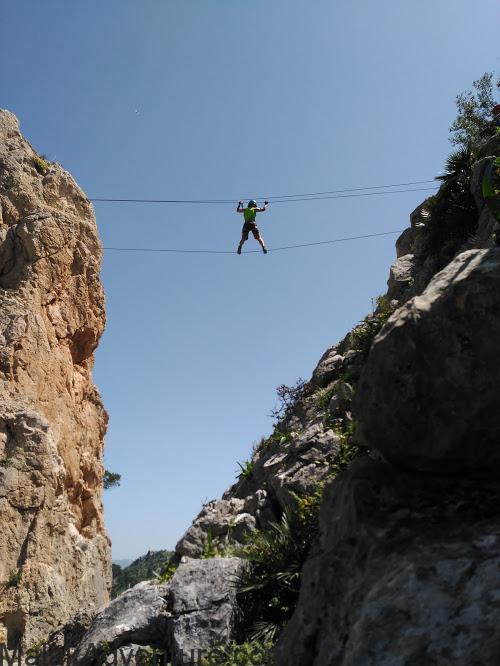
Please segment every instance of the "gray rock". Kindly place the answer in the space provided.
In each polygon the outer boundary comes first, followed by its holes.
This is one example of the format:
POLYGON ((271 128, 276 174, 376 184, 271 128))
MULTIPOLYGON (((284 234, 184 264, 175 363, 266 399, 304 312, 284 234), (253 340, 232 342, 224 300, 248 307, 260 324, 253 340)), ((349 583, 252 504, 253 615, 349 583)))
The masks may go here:
POLYGON ((500 249, 472 250, 461 254, 433 279, 425 291, 395 312, 375 339, 358 387, 354 403, 358 424, 357 432, 361 442, 369 448, 377 448, 390 460, 412 468, 450 473, 461 469, 490 468, 500 463, 498 399, 500 388, 500 249))
POLYGON ((283 509, 287 509, 296 504, 292 498, 291 493, 301 496, 312 494, 317 488, 319 482, 326 478, 329 472, 327 461, 338 451, 339 437, 332 429, 326 428, 321 424, 316 423, 311 425, 307 430, 296 437, 289 445, 287 449, 288 456, 275 466, 267 479, 267 483, 270 490, 283 509))
POLYGON ((242 543, 247 533, 255 529, 258 512, 266 503, 266 494, 265 490, 260 490, 244 499, 235 498, 215 500, 204 505, 200 513, 176 545, 176 553, 179 558, 184 556, 197 557, 201 555, 210 535, 214 546, 224 548, 232 544, 242 543))
POLYGON ((236 602, 236 582, 243 574, 247 566, 246 562, 239 558, 213 558, 204 560, 188 560, 182 563, 168 586, 166 600, 169 614, 167 642, 170 656, 178 660, 181 653, 189 655, 191 650, 204 651, 216 645, 223 644, 231 640, 233 636, 236 602))
POLYGON ((485 157, 475 163, 472 171, 471 184, 470 188, 479 212, 481 211, 484 205, 484 200, 482 190, 482 184, 485 168, 491 162, 491 157, 485 157))
POLYGON ((132 643, 165 647, 168 614, 164 598, 167 590, 167 585, 158 586, 149 582, 141 582, 118 597, 98 613, 77 647, 73 659, 74 666, 94 666, 97 658, 115 650, 121 646, 132 643))
POLYGON ((479 154, 480 157, 492 155, 500 155, 500 134, 496 134, 496 135, 487 140, 480 149, 479 154))
POLYGON ((97 666, 107 657, 117 664, 139 663, 138 650, 161 650, 178 665, 184 663, 184 656, 190 656, 192 649, 197 654, 219 644, 223 644, 234 638, 233 634, 236 608, 236 582, 244 573, 248 564, 240 558, 217 558, 196 560, 184 558, 169 583, 158 585, 148 582, 141 582, 112 601, 93 617, 89 613, 78 616, 51 636, 45 652, 45 657, 50 657, 50 666, 58 666, 65 649, 75 648, 71 663, 75 666, 97 666))
POLYGON ((36 652, 38 666, 63 666, 68 657, 78 645, 87 631, 90 627, 97 613, 96 609, 84 609, 71 618, 65 625, 52 632, 44 644, 36 652))
POLYGON ((407 254, 398 258, 391 267, 388 282, 388 288, 387 297, 389 301, 393 300, 402 301, 407 292, 409 287, 411 287, 414 281, 414 275, 416 262, 413 254, 407 254))
MULTIPOLYGON (((345 353, 342 365, 342 373, 348 373, 349 377, 356 380, 358 379, 365 362, 365 354, 359 350, 351 349, 345 353)), ((352 332, 350 332, 348 337, 352 339, 352 332)), ((374 315, 368 315, 369 317, 374 315)))
POLYGON ((339 381, 335 383, 335 391, 328 405, 328 411, 332 417, 337 418, 343 415, 348 410, 350 410, 351 404, 354 394, 354 390, 350 383, 339 381))
POLYGON ((405 229, 396 241, 396 250, 397 258, 413 253, 413 248, 416 238, 416 230, 412 227, 405 229))
POLYGON ((492 238, 492 234, 494 231, 498 231, 498 223, 492 214, 488 206, 484 206, 479 217, 477 230, 472 240, 475 244, 475 247, 484 248, 482 249, 490 248, 494 246, 492 238))
POLYGON ((331 383, 337 376, 338 372, 342 365, 343 357, 338 353, 336 348, 332 347, 326 351, 313 372, 311 381, 314 386, 319 387, 324 387, 331 383))
POLYGON ((409 665, 462 666, 500 663, 500 603, 500 521, 498 514, 500 486, 496 481, 479 483, 476 479, 432 477, 400 472, 391 465, 378 463, 367 457, 356 461, 346 473, 332 482, 326 492, 320 516, 320 539, 305 565, 298 607, 280 639, 275 653, 277 666, 405 666, 409 665))

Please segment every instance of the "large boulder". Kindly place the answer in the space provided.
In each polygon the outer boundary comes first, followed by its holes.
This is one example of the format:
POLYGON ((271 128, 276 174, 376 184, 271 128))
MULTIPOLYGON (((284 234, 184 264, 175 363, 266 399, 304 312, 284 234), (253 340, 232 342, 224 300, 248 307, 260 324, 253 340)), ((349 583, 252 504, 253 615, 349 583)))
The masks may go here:
POLYGON ((116 650, 121 646, 133 643, 163 647, 166 633, 167 612, 164 597, 167 589, 166 585, 157 585, 146 581, 140 583, 123 593, 97 614, 92 623, 80 642, 73 656, 73 663, 77 666, 94 666, 98 658, 116 650))
POLYGON ((201 511, 188 529, 178 542, 175 550, 177 557, 198 557, 203 554, 205 548, 211 543, 216 548, 222 550, 233 544, 243 543, 246 535, 256 528, 256 522, 259 511, 264 505, 266 500, 266 493, 263 489, 243 499, 235 498, 216 500, 211 501, 204 505, 201 511))
POLYGON ((388 288, 387 297, 389 301, 396 300, 401 301, 414 281, 414 276, 416 260, 413 254, 407 254, 400 257, 392 264, 388 281, 388 288))
POLYGON ((466 469, 492 469, 500 465, 500 446, 498 436, 500 425, 499 397, 500 387, 500 249, 465 251, 435 276, 422 294, 412 299, 393 314, 374 342, 356 393, 355 410, 358 421, 358 437, 367 448, 378 448, 389 460, 420 470, 434 470, 447 474, 466 469))
POLYGON ((409 227, 404 230, 401 234, 396 241, 396 250, 397 258, 403 257, 408 254, 412 254, 415 242, 417 238, 417 231, 414 227, 409 227))
MULTIPOLYGON (((77 666, 96 666, 108 655, 113 654, 120 663, 137 657, 138 646, 161 650, 178 665, 184 663, 184 658, 194 651, 197 655, 207 651, 213 646, 227 643, 233 638, 236 613, 236 583, 246 570, 247 562, 238 558, 217 558, 196 560, 184 558, 171 580, 161 585, 145 581, 124 592, 96 615, 88 628, 78 642, 71 663, 77 666)), ((67 626, 58 632, 62 637, 69 634, 67 626)))
POLYGON ((320 515, 320 539, 304 566, 299 603, 278 644, 275 655, 277 666, 463 666, 500 663, 500 520, 498 514, 500 484, 472 479, 404 473, 393 466, 366 458, 355 461, 347 472, 333 481, 326 491, 320 515))
POLYGON ((325 387, 338 377, 344 360, 335 347, 331 347, 324 353, 313 372, 311 380, 312 384, 316 387, 325 387))
POLYGON ((214 646, 228 643, 234 637, 233 633, 236 615, 236 583, 246 570, 247 563, 238 557, 231 558, 215 558, 203 560, 188 560, 182 563, 169 585, 166 594, 166 603, 169 615, 167 640, 168 652, 175 663, 182 663, 182 655, 190 655, 193 649, 196 655, 214 646))

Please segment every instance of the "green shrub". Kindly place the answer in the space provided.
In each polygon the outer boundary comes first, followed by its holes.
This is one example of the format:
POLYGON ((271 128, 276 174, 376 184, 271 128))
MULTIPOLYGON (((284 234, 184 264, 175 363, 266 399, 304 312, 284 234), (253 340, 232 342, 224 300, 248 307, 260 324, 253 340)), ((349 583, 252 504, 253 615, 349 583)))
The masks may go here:
POLYGON ((42 653, 43 648, 46 643, 48 639, 43 639, 35 643, 29 647, 26 651, 26 656, 32 658, 37 656, 42 653))
MULTIPOLYGON (((457 116, 450 128, 452 135, 450 139, 452 144, 469 148, 478 144, 484 136, 494 135, 494 129, 492 125, 491 111, 496 102, 493 90, 494 86, 493 82, 494 76, 492 72, 486 72, 478 79, 473 82, 472 89, 459 94, 456 98, 457 116)), ((500 77, 496 82, 496 87, 500 87, 500 77)))
POLYGON ((158 583, 163 584, 168 583, 177 570, 178 566, 170 560, 166 566, 166 567, 160 574, 158 578, 158 583))
POLYGON ((275 429, 271 436, 267 440, 267 444, 279 444, 277 445, 288 443, 292 441, 294 437, 298 436, 298 432, 294 431, 287 432, 283 432, 278 429, 275 429))
POLYGON ((384 324, 394 312, 394 308, 386 295, 378 295, 375 300, 377 307, 376 314, 380 321, 384 324))
POLYGON ((341 473, 353 460, 359 456, 361 452, 359 447, 356 443, 354 438, 356 425, 354 421, 343 421, 335 424, 333 428, 339 439, 339 450, 332 460, 329 464, 330 468, 330 478, 334 477, 341 473))
POLYGON ((5 587, 10 588, 17 587, 20 581, 21 577, 21 571, 19 570, 15 570, 10 573, 5 587))
POLYGON ((326 482, 344 470, 361 452, 354 440, 355 426, 354 421, 337 421, 333 426, 339 438, 339 444, 328 461, 329 472, 325 479, 317 484, 315 491, 308 496, 291 495, 296 504, 293 510, 284 513, 279 523, 272 524, 267 530, 255 530, 248 535, 244 546, 237 550, 235 554, 248 560, 251 566, 239 582, 237 595, 241 613, 239 630, 241 639, 264 644, 273 644, 291 616, 296 606, 299 592, 303 565, 318 534, 318 519, 326 482))
POLYGON ((252 475, 254 468, 255 463, 251 459, 242 463, 236 462, 240 469, 240 471, 237 478, 242 479, 249 479, 252 475))
POLYGON ((317 391, 314 396, 315 403, 318 408, 322 410, 327 409, 331 399, 335 393, 335 388, 326 389, 328 388, 324 388, 317 391))
POLYGON ((278 399, 278 404, 271 411, 271 417, 278 421, 289 415, 299 400, 304 397, 308 386, 304 379, 299 377, 296 381, 294 385, 290 386, 284 384, 277 387, 276 391, 278 399))
POLYGON ((0 460, 0 467, 2 467, 6 468, 13 465, 13 458, 9 457, 3 458, 5 459, 0 460))
POLYGON ((303 523, 295 513, 284 513, 280 522, 272 524, 268 530, 255 530, 248 535, 246 544, 240 549, 239 555, 250 561, 251 566, 248 572, 244 574, 238 586, 239 605, 242 610, 240 631, 245 638, 262 643, 273 643, 291 616, 296 606, 300 584, 301 569, 317 532, 317 521, 303 523))
POLYGON ((254 641, 238 644, 234 641, 227 646, 218 646, 211 649, 206 657, 202 658, 201 665, 204 666, 272 666, 274 662, 272 656, 272 645, 268 644, 260 644, 254 641))
POLYGON ((44 156, 34 155, 32 158, 32 162, 34 167, 39 174, 44 175, 49 167, 50 165, 48 161, 44 156))
POLYGON ((201 559, 211 559, 217 555, 217 551, 213 541, 212 531, 209 527, 207 534, 207 537, 204 544, 203 550, 200 556, 201 559))
POLYGON ((444 181, 438 193, 428 201, 429 217, 424 230, 423 241, 423 252, 427 255, 440 257, 439 268, 448 263, 460 248, 476 230, 478 219, 478 215, 473 196, 470 189, 472 173, 470 161, 469 166, 464 161, 463 170, 454 173, 450 172, 441 177, 444 181))
POLYGON ((377 306, 375 313, 369 315, 353 329, 350 335, 351 350, 362 352, 365 357, 368 355, 373 341, 375 337, 387 321, 395 309, 388 300, 386 296, 380 296, 376 298, 377 306))
POLYGON ((112 472, 108 470, 105 470, 103 478, 103 488, 106 490, 120 485, 121 475, 117 473, 112 472))
POLYGON ((139 666, 155 666, 158 664, 165 664, 165 651, 158 648, 139 646, 135 655, 135 660, 133 663, 139 666))

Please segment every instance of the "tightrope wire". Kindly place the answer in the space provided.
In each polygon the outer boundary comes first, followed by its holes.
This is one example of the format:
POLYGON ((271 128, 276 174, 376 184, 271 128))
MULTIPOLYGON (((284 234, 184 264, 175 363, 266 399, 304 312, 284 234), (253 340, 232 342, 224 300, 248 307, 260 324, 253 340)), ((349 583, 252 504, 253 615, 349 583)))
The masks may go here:
MULTIPOLYGON (((435 188, 425 188, 394 190, 389 190, 378 192, 366 192, 366 190, 371 190, 398 187, 436 182, 434 180, 415 181, 411 182, 358 188, 349 188, 338 190, 310 193, 295 194, 275 196, 257 197, 257 199, 266 200, 275 203, 289 203, 299 201, 308 201, 341 198, 369 196, 407 192, 414 192, 430 190, 435 188)), ((164 204, 200 204, 204 205, 213 204, 231 204, 244 198, 222 199, 159 199, 137 198, 97 198, 93 197, 88 200, 92 202, 115 203, 141 203, 164 204)))
MULTIPOLYGON (((236 251, 224 250, 206 250, 184 249, 154 248, 118 247, 104 247, 103 249, 107 251, 136 252, 154 252, 184 254, 236 254, 236 251)), ((277 252, 300 248, 316 246, 363 239, 402 233, 403 229, 384 232, 348 237, 339 238, 328 240, 272 248, 268 248, 268 252, 277 252)), ((250 250, 242 252, 242 254, 259 253, 263 252, 260 250, 250 250)))

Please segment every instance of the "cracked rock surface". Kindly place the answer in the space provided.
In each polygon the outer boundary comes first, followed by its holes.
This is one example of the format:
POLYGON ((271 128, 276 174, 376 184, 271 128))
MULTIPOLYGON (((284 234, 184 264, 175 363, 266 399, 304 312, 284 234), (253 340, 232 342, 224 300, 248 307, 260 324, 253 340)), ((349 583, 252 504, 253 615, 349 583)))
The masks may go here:
POLYGON ((217 558, 196 560, 184 558, 171 580, 162 585, 151 582, 142 582, 123 593, 97 614, 79 642, 72 661, 77 666, 95 666, 107 654, 125 652, 132 644, 165 650, 169 658, 179 664, 194 651, 206 651, 209 647, 226 643, 232 638, 236 611, 236 581, 243 573, 247 564, 239 558, 217 558))
POLYGON ((12 647, 22 643, 26 648, 46 638, 49 632, 83 608, 95 608, 108 601, 110 580, 110 545, 105 532, 101 499, 103 470, 102 455, 107 416, 91 375, 94 353, 105 324, 104 298, 99 273, 102 253, 92 207, 71 176, 60 165, 44 163, 22 135, 16 117, 0 109, 0 535, 0 642, 12 647))

